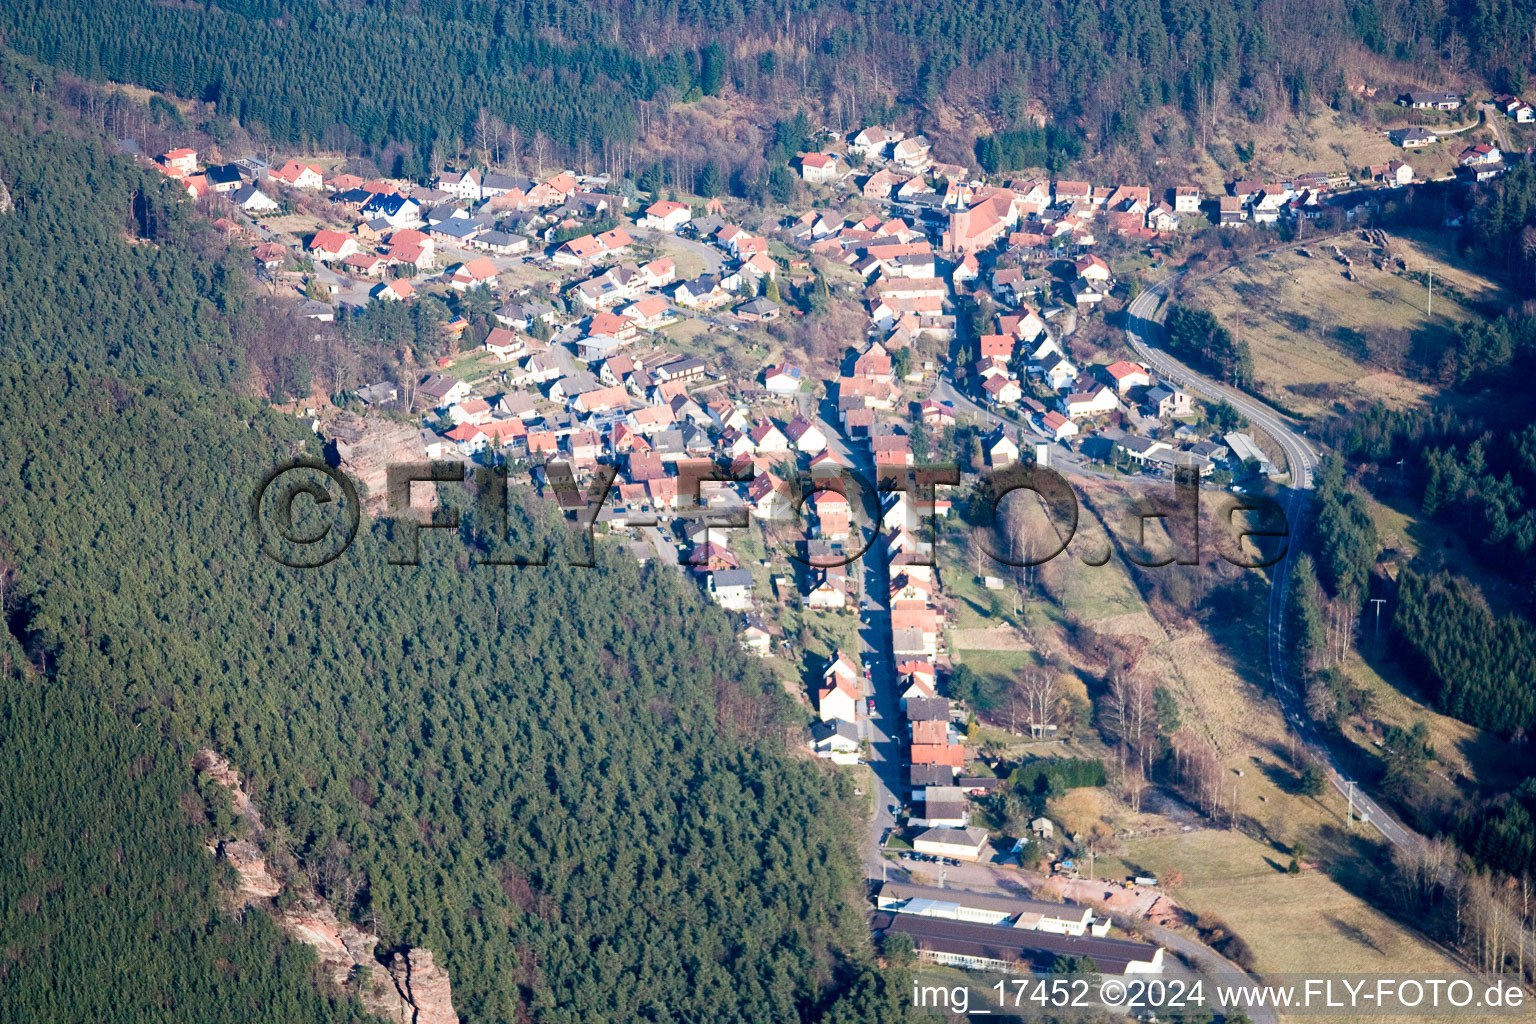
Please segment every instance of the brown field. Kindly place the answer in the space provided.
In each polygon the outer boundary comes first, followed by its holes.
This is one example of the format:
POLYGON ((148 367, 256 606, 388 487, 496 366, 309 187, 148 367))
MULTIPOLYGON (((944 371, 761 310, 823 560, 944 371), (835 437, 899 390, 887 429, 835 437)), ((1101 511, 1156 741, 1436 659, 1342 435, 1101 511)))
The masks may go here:
MULTIPOLYGON (((1285 872, 1290 857, 1240 832, 1203 830, 1191 833, 1129 840, 1119 871, 1113 861, 1099 860, 1100 876, 1149 870, 1165 879, 1176 869, 1184 879, 1170 894, 1189 910, 1223 919, 1251 946, 1261 972, 1316 972, 1401 974, 1460 971, 1460 965, 1427 940, 1384 915, 1331 877, 1325 854, 1313 845, 1308 863, 1323 862, 1294 877, 1285 872)), ((1375 845, 1366 843, 1362 855, 1375 845)))
MULTIPOLYGON (((1241 117, 1229 117, 1222 123, 1207 152, 1197 155, 1190 167, 1191 177, 1216 195, 1235 177, 1284 178, 1300 173, 1319 170, 1345 171, 1355 176, 1370 166, 1400 158, 1411 165, 1421 180, 1452 174, 1456 155, 1464 146, 1493 139, 1491 130, 1479 125, 1428 147, 1410 151, 1394 146, 1386 135, 1390 129, 1412 124, 1408 110, 1391 110, 1388 117, 1379 124, 1372 123, 1371 114, 1353 115, 1337 112, 1319 103, 1311 113, 1297 118, 1277 118, 1258 126, 1241 117), (1234 144, 1253 143, 1253 159, 1245 165, 1237 155, 1234 144)), ((1443 130, 1457 126, 1454 115, 1445 122, 1428 125, 1432 129, 1443 130)), ((1391 104, 1391 97, 1377 97, 1383 104, 1391 104)))
MULTIPOLYGON (((1406 340, 1423 331, 1442 332, 1474 314, 1437 288, 1431 317, 1426 312, 1426 288, 1393 269, 1378 270, 1372 260, 1376 249, 1352 232, 1326 240, 1300 243, 1313 255, 1309 258, 1290 248, 1230 268, 1186 287, 1185 298, 1207 307, 1250 346, 1261 391, 1302 415, 1316 415, 1339 403, 1355 409, 1379 400, 1397 409, 1422 404, 1434 398, 1434 389, 1373 363, 1367 352, 1368 338, 1383 329, 1399 329, 1406 340), (1331 254, 1335 243, 1351 258, 1355 282, 1343 277, 1344 266, 1331 254)), ((1392 255, 1404 258, 1412 270, 1432 269, 1437 283, 1445 282, 1470 301, 1499 301, 1503 289, 1457 265, 1427 236, 1391 238, 1392 255)))
MULTIPOLYGON (((1240 579, 1218 600, 1227 613, 1213 617, 1208 629, 1176 616, 1154 617, 1117 552, 1108 565, 1093 569, 1063 555, 1057 577, 1041 576, 1046 589, 1059 604, 1054 614, 1108 633, 1125 626, 1153 641, 1140 664, 1178 697, 1184 723, 1212 748, 1227 773, 1242 831, 1209 828, 1168 836, 1176 821, 1133 811, 1119 798, 1113 781, 1097 808, 1071 807, 1075 818, 1097 815, 1123 840, 1122 864, 1101 856, 1096 873, 1100 878, 1148 870, 1162 875, 1177 867, 1185 878, 1174 897, 1195 911, 1222 916, 1253 947, 1261 969, 1272 971, 1316 970, 1321 962, 1333 969, 1399 973, 1456 969, 1447 955, 1410 928, 1372 907, 1366 896, 1389 857, 1375 833, 1348 826, 1344 799, 1331 791, 1317 800, 1294 793, 1297 771, 1288 726, 1268 691, 1264 612, 1267 589, 1263 578, 1240 579), (1307 842, 1309 869, 1297 878, 1285 873, 1292 842, 1307 842)), ((1086 508, 1090 503, 1119 531, 1120 506, 1142 483, 1073 479, 1087 499, 1078 533, 1085 548, 1104 545, 1106 526, 1086 508)), ((1047 614, 1031 619, 1044 650, 1065 649, 1076 662, 1079 654, 1047 614)), ((1467 737, 1454 731, 1457 723, 1439 723, 1435 742, 1455 746, 1467 737)), ((1090 666, 1085 673, 1091 686, 1097 683, 1090 666)), ((1397 713, 1384 703, 1384 718, 1397 713)))

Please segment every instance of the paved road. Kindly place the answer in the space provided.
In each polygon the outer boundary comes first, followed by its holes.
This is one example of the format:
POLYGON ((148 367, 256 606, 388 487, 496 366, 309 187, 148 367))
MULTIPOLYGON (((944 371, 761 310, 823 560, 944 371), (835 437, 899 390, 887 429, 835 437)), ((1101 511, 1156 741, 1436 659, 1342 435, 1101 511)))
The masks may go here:
MULTIPOLYGON (((1270 436, 1285 454, 1291 477, 1285 511, 1290 525, 1293 551, 1299 546, 1296 541, 1302 534, 1315 469, 1320 459, 1314 446, 1271 407, 1245 393, 1214 383, 1151 345, 1161 338, 1161 304, 1179 275, 1146 289, 1128 308, 1128 341, 1139 358, 1164 378, 1189 392, 1228 402, 1259 429, 1270 436)), ((1352 785, 1306 715, 1303 697, 1288 674, 1285 631, 1289 581, 1289 558, 1275 568, 1268 615, 1269 674, 1285 715, 1312 755, 1328 769, 1333 786, 1352 800, 1363 818, 1395 846, 1409 849, 1423 839, 1404 827, 1368 796, 1352 785)))
MULTIPOLYGON (((969 415, 992 427, 1007 425, 1020 430, 1021 447, 1033 441, 1050 441, 1048 437, 1039 430, 1030 416, 1003 415, 983 405, 964 393, 947 378, 941 377, 928 396, 934 400, 951 403, 958 414, 969 415)), ((1112 475, 1090 467, 1086 457, 1058 442, 1051 442, 1050 457, 1051 468, 1093 477, 1107 477, 1112 475)))
POLYGON ((1486 123, 1492 128, 1501 152, 1508 153, 1512 151, 1502 123, 1503 115, 1489 102, 1480 103, 1478 108, 1481 112, 1486 123))
MULTIPOLYGON (((875 812, 870 819, 862 847, 867 879, 878 880, 905 878, 905 873, 881 855, 881 838, 897 824, 890 807, 906 803, 905 761, 888 604, 889 576, 887 553, 878 532, 870 547, 852 568, 861 574, 860 624, 860 656, 868 667, 871 692, 875 702, 875 714, 861 718, 862 733, 870 744, 869 762, 875 781, 875 812)), ((814 397, 802 393, 796 398, 800 414, 813 419, 834 453, 873 484, 876 480, 874 462, 866 449, 851 445, 838 427, 816 409, 814 397)))

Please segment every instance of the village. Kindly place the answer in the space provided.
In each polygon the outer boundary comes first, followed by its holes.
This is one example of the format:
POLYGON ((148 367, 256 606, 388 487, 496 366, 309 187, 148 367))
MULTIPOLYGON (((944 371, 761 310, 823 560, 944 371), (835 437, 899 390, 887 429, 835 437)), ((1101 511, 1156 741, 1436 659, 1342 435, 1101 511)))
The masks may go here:
MULTIPOLYGON (((445 302, 453 351, 431 364, 356 387, 337 410, 298 407, 375 502, 383 497, 387 462, 426 458, 514 466, 574 516, 556 480, 612 480, 593 525, 646 561, 679 567, 734 620, 742 647, 772 664, 807 712, 806 751, 834 765, 875 769, 879 849, 867 863, 885 928, 908 933, 939 963, 1003 968, 1021 959, 1087 957, 1120 973, 1162 970, 1161 947, 1108 934, 1112 917, 1085 906, 993 897, 885 880, 891 867, 1001 863, 1054 828, 1042 817, 1031 836, 1001 836, 975 824, 971 804, 1001 782, 965 737, 970 711, 947 694, 945 576, 966 568, 936 565, 930 522, 952 515, 950 498, 921 482, 926 464, 958 460, 968 475, 1026 463, 1103 474, 1196 474, 1214 486, 1262 486, 1277 469, 1260 443, 1094 330, 1106 301, 1135 298, 1135 269, 1157 265, 1168 242, 1201 227, 1259 230, 1367 222, 1382 193, 1418 181, 1408 162, 1270 181, 1233 180, 1221 196, 1186 183, 1131 184, 1040 178, 988 183, 964 167, 935 162, 928 139, 873 125, 797 160, 813 206, 769 220, 734 199, 628 195, 611 179, 561 170, 537 180, 475 168, 442 172, 427 185, 331 172, 296 158, 274 167, 253 159, 204 168, 191 148, 168 151, 156 163, 186 194, 225 202, 221 228, 248 240, 262 278, 293 295, 303 316, 327 324, 385 303, 445 302), (862 305, 864 332, 831 358, 789 358, 770 332, 833 302, 862 305), (868 500, 851 477, 901 483, 868 500), (961 311, 985 311, 987 322, 963 321, 961 311)), ((1456 177, 1481 182, 1521 155, 1481 142, 1460 149, 1456 177)), ((1155 878, 1136 878, 1133 916, 1146 917, 1158 901, 1155 878)), ((1450 94, 1408 94, 1403 105, 1453 111, 1463 100, 1450 94)), ((1419 128, 1391 136, 1405 151, 1445 142, 1419 128)), ((1532 121, 1531 106, 1509 97, 1494 104, 1513 124, 1532 121)))

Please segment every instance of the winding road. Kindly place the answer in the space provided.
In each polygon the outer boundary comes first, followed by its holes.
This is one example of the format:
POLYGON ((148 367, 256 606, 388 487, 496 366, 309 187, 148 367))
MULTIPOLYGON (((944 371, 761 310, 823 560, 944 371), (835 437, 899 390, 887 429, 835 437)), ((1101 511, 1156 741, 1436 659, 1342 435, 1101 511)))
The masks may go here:
MULTIPOLYGON (((1212 381, 1152 345, 1161 338, 1164 301, 1181 276, 1176 275, 1146 289, 1127 307, 1127 341, 1140 359, 1162 377, 1189 392, 1215 400, 1224 400, 1274 440, 1284 454, 1292 477, 1285 506, 1293 548, 1301 535, 1319 456, 1314 446, 1268 405, 1250 395, 1212 381)), ((1333 786, 1349 799, 1363 819, 1396 847, 1410 849, 1423 839, 1395 819, 1347 778, 1306 714, 1304 700, 1287 670, 1286 615, 1289 592, 1289 558, 1276 565, 1268 613, 1269 675, 1284 714, 1311 755, 1327 769, 1333 786)))

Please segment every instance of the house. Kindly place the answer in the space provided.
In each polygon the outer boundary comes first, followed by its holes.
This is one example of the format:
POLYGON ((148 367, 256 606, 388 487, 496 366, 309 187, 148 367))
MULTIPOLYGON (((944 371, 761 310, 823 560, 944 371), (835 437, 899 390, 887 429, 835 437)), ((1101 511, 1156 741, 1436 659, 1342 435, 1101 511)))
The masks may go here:
POLYGON ((558 247, 552 256, 554 262, 561 265, 576 266, 594 261, 602 257, 607 251, 595 235, 589 234, 570 239, 558 247))
POLYGON ((730 300, 731 295, 722 285, 721 279, 714 275, 701 275, 700 277, 680 283, 674 288, 673 299, 678 305, 690 308, 703 309, 712 308, 730 300))
POLYGON ((1188 394, 1166 383, 1160 382, 1147 390, 1143 400, 1143 406, 1149 414, 1160 419, 1170 419, 1189 415, 1192 411, 1192 400, 1188 394))
POLYGON ((529 239, 524 236, 496 230, 484 232, 470 241, 471 247, 500 255, 512 255, 526 252, 529 248, 529 239))
POLYGON ((1061 402, 1062 410, 1071 418, 1091 417, 1112 412, 1119 408, 1119 401, 1114 390, 1107 386, 1100 384, 1088 390, 1068 394, 1061 402))
POLYGON ((619 316, 630 323, 633 329, 657 330, 673 320, 674 316, 668 303, 660 296, 648 295, 619 309, 619 316))
POLYGON ((816 755, 842 765, 858 764, 861 746, 856 725, 850 721, 838 718, 813 723, 811 727, 812 748, 816 755))
POLYGON ((1005 375, 989 376, 982 386, 982 390, 990 404, 1001 406, 1016 404, 1022 397, 1022 389, 1017 381, 1005 375))
POLYGON ((404 277, 393 281, 376 285, 369 293, 371 298, 383 301, 402 301, 413 295, 414 289, 410 282, 404 277))
POLYGON ((1438 137, 1424 128, 1418 127, 1396 130, 1389 133, 1389 138, 1393 144, 1406 149, 1416 149, 1438 142, 1438 137))
POLYGON ((296 160, 290 160, 280 168, 269 173, 269 177, 285 183, 291 187, 318 191, 322 189, 324 184, 322 172, 317 165, 300 163, 296 160))
POLYGON ((1497 147, 1486 144, 1477 144, 1464 148, 1458 155, 1458 163, 1463 166, 1476 166, 1497 164, 1502 162, 1502 153, 1497 147))
POLYGON ((956 411, 953 404, 932 399, 925 399, 919 406, 919 412, 923 422, 927 426, 940 428, 956 425, 956 411))
POLYGON ((432 184, 434 188, 457 199, 474 200, 481 198, 481 180, 479 171, 472 168, 466 172, 443 171, 432 184))
POLYGON ((809 578, 810 588, 802 601, 805 607, 820 610, 840 610, 846 608, 850 599, 846 572, 834 572, 831 568, 816 573, 809 578))
POLYGON ((197 173, 197 150, 190 148, 179 148, 168 151, 159 157, 159 162, 169 175, 175 177, 184 177, 191 176, 197 173))
POLYGON ((359 402, 366 406, 392 402, 398 400, 398 388, 393 384, 387 381, 381 381, 374 384, 356 389, 353 393, 359 402))
POLYGON ((988 835, 985 829, 978 828, 933 827, 926 830, 913 840, 913 848, 916 852, 971 862, 980 861, 988 848, 988 835))
POLYGON ((1452 111, 1460 108, 1464 101, 1459 94, 1447 92, 1427 92, 1411 91, 1399 96, 1396 102, 1400 105, 1416 109, 1431 109, 1445 111, 1452 111))
POLYGON ((1075 303, 1079 306, 1097 304, 1107 297, 1108 289, 1103 283, 1086 278, 1079 277, 1071 283, 1071 290, 1075 303))
POLYGON ((457 264, 449 268, 445 275, 450 286, 457 291, 464 291, 471 288, 493 287, 497 278, 497 270, 489 257, 481 256, 462 264, 457 264))
POLYGON ((904 138, 904 133, 877 126, 863 128, 849 143, 849 149, 869 159, 879 159, 884 157, 888 148, 904 138))
POLYGON ((481 347, 499 361, 509 361, 526 349, 526 342, 507 328, 496 327, 490 329, 481 347))
POLYGON ((764 386, 771 393, 781 395, 797 394, 800 388, 802 377, 802 372, 799 367, 786 363, 770 367, 765 371, 764 380, 764 386))
POLYGON ((734 315, 739 319, 745 322, 758 322, 774 320, 778 318, 780 314, 779 306, 768 298, 760 296, 742 304, 733 310, 734 315))
POLYGON ((1411 183, 1414 178, 1413 168, 1408 164, 1399 160, 1393 160, 1384 165, 1371 167, 1373 178, 1395 186, 1403 186, 1411 183))
POLYGON ((728 610, 744 611, 750 608, 752 603, 751 592, 753 578, 750 571, 741 569, 715 571, 710 574, 710 592, 715 601, 728 610))
POLYGON ((926 678, 915 676, 905 681, 902 685, 899 701, 903 709, 918 701, 935 699, 936 692, 933 685, 930 666, 930 675, 926 678))
POLYGON ((378 277, 382 275, 388 263, 385 257, 375 254, 365 254, 357 251, 342 261, 347 273, 367 277, 378 277))
POLYGON ((842 175, 842 168, 836 156, 828 153, 809 153, 801 157, 801 171, 803 179, 809 184, 821 184, 834 181, 842 175))
POLYGON ((357 241, 353 236, 334 230, 327 229, 316 232, 306 247, 313 257, 324 262, 344 260, 358 251, 357 241))
POLYGON ((765 419, 759 422, 748 434, 757 453, 766 454, 787 454, 790 449, 785 435, 770 421, 765 419))
POLYGON ((203 175, 210 191, 220 194, 232 193, 240 189, 243 181, 238 167, 232 163, 220 166, 207 168, 203 175))
POLYGON ((844 495, 834 490, 822 490, 815 493, 811 503, 817 520, 818 536, 831 540, 841 540, 849 535, 852 525, 849 503, 844 495))
POLYGON ((1044 414, 1041 418, 1041 425, 1045 433, 1054 440, 1060 442, 1077 435, 1080 431, 1078 425, 1066 416, 1057 411, 1051 411, 1044 414))
POLYGON ((1123 395, 1135 387, 1147 387, 1151 385, 1151 377, 1146 368, 1134 363, 1121 360, 1106 366, 1105 373, 1113 382, 1118 394, 1123 395))
POLYGON ((673 232, 691 220, 691 211, 685 204, 669 200, 659 200, 647 207, 639 221, 639 226, 651 229, 673 232))
POLYGON ((361 215, 370 220, 382 219, 393 229, 398 230, 415 228, 423 223, 420 204, 416 199, 393 193, 373 193, 360 209, 361 215))
POLYGON ((1019 462, 1020 450, 1016 442, 1005 433, 1000 432, 998 436, 987 446, 987 457, 989 466, 1000 467, 1019 462))
POLYGON ((264 213, 276 211, 280 205, 269 197, 253 184, 247 184, 234 193, 233 202, 243 210, 253 213, 264 213))
POLYGON ((1112 275, 1108 264, 1099 256, 1091 254, 1074 262, 1074 269, 1078 278, 1098 283, 1104 283, 1109 281, 1112 275))
POLYGON ((1174 209, 1165 203, 1160 202, 1146 213, 1146 226, 1154 231, 1163 232, 1170 232, 1177 231, 1179 224, 1179 215, 1174 209))
POLYGON ((920 170, 930 163, 931 144, 924 136, 918 135, 896 141, 892 151, 892 158, 895 163, 909 170, 920 170))
POLYGON ((674 260, 664 257, 648 262, 640 267, 641 276, 647 288, 660 288, 673 283, 676 278, 676 270, 674 260))
POLYGON ((1202 190, 1197 186, 1190 186, 1177 186, 1169 190, 1171 194, 1173 210, 1179 214, 1198 213, 1203 199, 1202 190))
POLYGON ((802 454, 815 455, 827 449, 827 439, 824 433, 810 420, 801 415, 797 414, 788 425, 784 432, 789 442, 802 454))
POLYGON ((1053 390, 1059 391, 1069 386, 1079 376, 1079 369, 1068 359, 1063 354, 1048 358, 1039 368, 1039 374, 1053 390))
POLYGON ((1218 225, 1223 226, 1233 226, 1242 224, 1246 220, 1247 212, 1239 197, 1226 195, 1218 197, 1218 225))
POLYGON ((744 618, 738 634, 738 639, 744 649, 758 657, 768 657, 772 649, 772 637, 766 624, 760 616, 747 614, 744 618))
POLYGON ((432 407, 444 407, 458 402, 469 396, 471 389, 470 385, 456 378, 442 374, 430 374, 423 377, 418 383, 417 392, 420 397, 432 403, 432 407))
POLYGON ((822 684, 818 691, 818 714, 821 721, 840 720, 853 723, 857 720, 858 671, 853 661, 842 651, 838 651, 823 672, 822 684))

